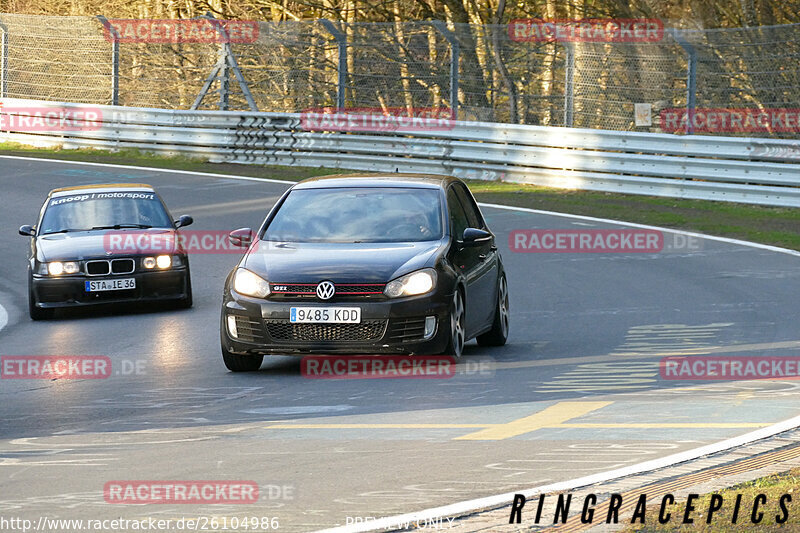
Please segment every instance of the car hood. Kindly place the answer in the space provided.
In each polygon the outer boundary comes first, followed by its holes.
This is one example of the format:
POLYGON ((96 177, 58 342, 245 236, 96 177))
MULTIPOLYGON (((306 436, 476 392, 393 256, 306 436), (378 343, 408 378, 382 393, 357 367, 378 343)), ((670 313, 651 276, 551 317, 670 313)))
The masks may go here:
MULTIPOLYGON (((136 242, 129 239, 127 245, 124 239, 127 235, 135 240, 145 233, 148 237, 154 235, 165 236, 169 234, 174 236, 175 230, 164 228, 147 229, 115 230, 98 230, 67 233, 49 234, 38 236, 36 242, 38 260, 42 262, 49 261, 78 260, 116 256, 133 256, 145 252, 136 249, 129 244, 136 242), (120 240, 111 241, 111 237, 121 237, 120 240)), ((139 242, 151 243, 160 242, 148 239, 139 242)))
POLYGON ((436 253, 443 245, 443 241, 399 243, 284 243, 256 241, 240 265, 274 283, 315 283, 325 279, 338 283, 385 283, 399 276, 418 269, 433 265, 436 253))

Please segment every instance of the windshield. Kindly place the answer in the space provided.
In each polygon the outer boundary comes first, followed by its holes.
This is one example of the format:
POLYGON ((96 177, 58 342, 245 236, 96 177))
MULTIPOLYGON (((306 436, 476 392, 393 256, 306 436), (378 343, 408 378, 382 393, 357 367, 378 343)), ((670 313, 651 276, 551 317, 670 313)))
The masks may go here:
POLYGON ((43 234, 98 229, 142 228, 153 227, 172 227, 172 223, 160 199, 153 192, 109 192, 78 194, 53 198, 49 201, 39 229, 39 234, 43 234))
POLYGON ((266 230, 264 239, 269 241, 290 242, 338 243, 377 242, 416 242, 442 239, 441 203, 438 190, 417 188, 327 188, 323 189, 301 189, 290 192, 266 230))

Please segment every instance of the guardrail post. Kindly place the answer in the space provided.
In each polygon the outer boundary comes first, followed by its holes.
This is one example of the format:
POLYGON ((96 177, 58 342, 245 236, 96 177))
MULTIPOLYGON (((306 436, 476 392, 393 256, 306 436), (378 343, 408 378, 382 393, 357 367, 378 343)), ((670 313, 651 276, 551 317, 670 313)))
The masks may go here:
POLYGON ((573 43, 569 42, 564 42, 566 55, 565 62, 565 81, 564 104, 564 127, 573 127, 574 123, 574 82, 575 60, 575 51, 573 43))
POLYGON ((450 46, 451 55, 450 70, 450 102, 452 113, 453 120, 458 120, 459 98, 458 100, 459 82, 459 70, 460 46, 455 34, 447 28, 446 24, 443 21, 435 20, 430 23, 445 37, 450 46))
POLYGON ((683 38, 683 37, 678 31, 673 29, 671 33, 675 40, 687 54, 687 88, 686 105, 687 117, 686 134, 693 134, 694 130, 693 125, 694 112, 696 108, 696 79, 697 57, 697 52, 693 45, 683 38))
POLYGON ((318 22, 333 36, 337 43, 338 55, 338 64, 337 71, 338 75, 337 86, 337 109, 342 111, 345 107, 346 83, 348 73, 347 62, 347 36, 337 28, 330 20, 324 19, 318 19, 318 22))
POLYGON ((111 70, 111 105, 119 105, 119 66, 120 52, 119 41, 120 37, 118 32, 103 15, 97 15, 96 17, 105 28, 112 40, 111 70))
POLYGON ((2 35, 0 38, 0 98, 5 98, 7 95, 7 83, 8 61, 8 29, 6 25, 0 21, 0 31, 2 31, 2 35))

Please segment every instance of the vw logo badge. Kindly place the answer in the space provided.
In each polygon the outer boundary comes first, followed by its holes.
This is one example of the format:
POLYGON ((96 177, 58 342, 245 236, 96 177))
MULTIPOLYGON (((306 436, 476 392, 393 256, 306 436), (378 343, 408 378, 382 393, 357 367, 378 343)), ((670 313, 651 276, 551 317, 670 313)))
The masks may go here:
POLYGON ((335 287, 333 283, 329 281, 323 281, 318 284, 316 288, 316 293, 318 297, 323 300, 328 300, 334 295, 335 291, 335 287))

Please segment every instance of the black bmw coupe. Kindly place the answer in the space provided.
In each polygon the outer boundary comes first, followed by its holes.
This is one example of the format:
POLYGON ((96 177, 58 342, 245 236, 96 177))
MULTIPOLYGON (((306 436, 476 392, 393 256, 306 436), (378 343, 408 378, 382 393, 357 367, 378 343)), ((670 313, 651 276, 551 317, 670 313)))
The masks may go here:
POLYGON ((258 370, 265 354, 350 353, 449 354, 459 358, 466 341, 476 337, 480 345, 496 346, 505 344, 509 329, 509 299, 505 271, 494 238, 466 184, 452 177, 398 176, 354 176, 313 178, 294 185, 279 199, 257 232, 245 227, 230 233, 231 243, 248 249, 226 280, 221 315, 221 347, 225 365, 232 371, 258 370))
POLYGON ((162 200, 151 186, 144 184, 105 184, 62 188, 51 191, 43 205, 36 225, 25 225, 19 228, 19 234, 31 237, 28 270, 29 315, 35 320, 50 318, 56 309, 104 303, 156 300, 172 300, 184 307, 192 306, 192 293, 188 258, 180 245, 177 228, 193 223, 192 217, 185 215, 173 222, 162 200))

